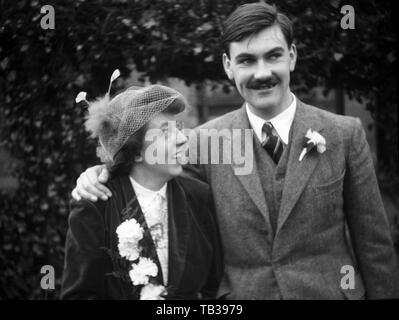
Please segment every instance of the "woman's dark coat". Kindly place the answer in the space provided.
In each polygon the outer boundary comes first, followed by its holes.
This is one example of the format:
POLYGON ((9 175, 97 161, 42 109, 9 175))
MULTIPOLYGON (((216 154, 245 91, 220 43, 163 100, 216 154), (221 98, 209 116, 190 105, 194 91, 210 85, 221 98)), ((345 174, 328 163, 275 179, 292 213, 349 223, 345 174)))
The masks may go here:
MULTIPOLYGON (((158 267, 157 284, 163 284, 163 276, 152 238, 128 176, 112 178, 107 185, 113 196, 106 201, 92 202, 85 200, 71 202, 71 210, 69 218, 69 227, 66 239, 65 261, 61 295, 61 299, 139 299, 141 286, 133 286, 128 276, 131 263, 119 256, 116 229, 126 219, 135 218, 144 228, 144 237, 140 244, 144 244, 142 255, 152 258, 158 267)), ((180 299, 213 298, 216 293, 223 270, 222 252, 217 225, 214 214, 213 203, 208 185, 192 178, 178 177, 168 182, 167 192, 168 202, 168 221, 169 249, 167 299, 180 299)))

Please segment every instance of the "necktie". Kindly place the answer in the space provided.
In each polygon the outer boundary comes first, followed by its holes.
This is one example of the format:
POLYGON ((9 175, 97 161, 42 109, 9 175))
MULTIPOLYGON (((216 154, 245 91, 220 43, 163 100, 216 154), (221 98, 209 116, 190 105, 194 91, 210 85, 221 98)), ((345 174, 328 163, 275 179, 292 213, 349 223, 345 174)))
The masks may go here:
POLYGON ((264 142, 262 144, 263 148, 265 149, 276 164, 277 164, 280 158, 283 151, 283 144, 279 136, 273 133, 273 125, 269 122, 265 122, 265 123, 262 128, 262 131, 266 133, 266 138, 264 142))

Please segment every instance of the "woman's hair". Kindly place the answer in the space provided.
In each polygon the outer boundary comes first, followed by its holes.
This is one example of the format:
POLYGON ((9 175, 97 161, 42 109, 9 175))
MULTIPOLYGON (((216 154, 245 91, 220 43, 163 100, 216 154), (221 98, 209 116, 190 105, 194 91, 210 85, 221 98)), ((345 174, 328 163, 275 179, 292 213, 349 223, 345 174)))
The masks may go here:
MULTIPOLYGON (((135 162, 135 158, 140 155, 141 151, 142 151, 144 139, 148 126, 146 123, 145 125, 132 134, 118 152, 114 155, 112 163, 108 163, 107 166, 111 178, 116 176, 125 175, 129 174, 133 167, 135 162)), ((166 109, 161 112, 162 113, 175 115, 182 111, 182 107, 181 103, 176 102, 172 102, 166 109)))
POLYGON ((129 174, 134 164, 136 156, 139 156, 143 146, 144 137, 147 130, 147 125, 145 125, 139 129, 132 135, 129 138, 121 148, 114 156, 113 162, 108 164, 107 165, 111 178, 120 175, 124 175, 129 174))

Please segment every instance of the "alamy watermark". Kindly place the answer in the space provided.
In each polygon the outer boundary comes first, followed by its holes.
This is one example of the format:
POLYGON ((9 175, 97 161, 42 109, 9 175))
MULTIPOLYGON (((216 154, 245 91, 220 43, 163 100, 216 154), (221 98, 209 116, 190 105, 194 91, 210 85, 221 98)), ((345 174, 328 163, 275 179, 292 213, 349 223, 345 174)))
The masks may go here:
POLYGON ((49 265, 45 265, 41 267, 40 273, 43 274, 44 274, 41 278, 40 285, 42 290, 54 290, 55 288, 55 271, 53 266, 49 265))
MULTIPOLYGON (((53 5, 45 5, 41 7, 40 13, 44 15, 41 19, 40 24, 41 28, 45 30, 51 29, 54 30, 55 28, 55 11, 53 5)), ((345 30, 350 29, 355 29, 355 10, 353 6, 349 5, 343 5, 341 8, 340 13, 344 15, 341 19, 340 24, 341 28, 345 30)))
POLYGON ((49 5, 45 5, 41 7, 40 13, 45 15, 41 18, 40 24, 41 28, 45 30, 50 29, 54 30, 55 28, 55 11, 53 6, 49 5))
POLYGON ((341 282, 340 285, 343 290, 354 289, 355 289, 355 271, 353 266, 349 265, 345 265, 341 267, 340 273, 345 275, 341 278, 341 282))
POLYGON ((183 165, 188 163, 193 164, 228 164, 233 165, 235 175, 247 175, 252 172, 254 159, 253 144, 253 129, 200 129, 196 130, 190 129, 176 129, 176 121, 168 121, 168 139, 173 139, 172 144, 178 145, 177 130, 186 136, 189 140, 183 149, 184 157, 171 157, 165 152, 166 144, 160 144, 158 139, 164 137, 165 131, 161 129, 150 129, 146 132, 145 141, 152 142, 144 149, 144 156, 147 162, 151 164, 174 164, 178 163, 183 165))
POLYGON ((341 7, 341 11, 339 12, 344 15, 341 19, 340 24, 341 28, 345 30, 348 29, 355 29, 355 11, 353 6, 349 5, 345 5, 341 7))

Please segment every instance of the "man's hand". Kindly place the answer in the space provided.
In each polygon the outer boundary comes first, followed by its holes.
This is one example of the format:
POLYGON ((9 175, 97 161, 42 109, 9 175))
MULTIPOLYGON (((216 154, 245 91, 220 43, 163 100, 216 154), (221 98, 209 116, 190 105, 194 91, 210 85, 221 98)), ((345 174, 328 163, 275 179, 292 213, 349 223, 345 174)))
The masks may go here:
POLYGON ((105 201, 112 196, 111 192, 104 184, 109 178, 109 173, 104 164, 88 168, 81 174, 77 180, 77 184, 72 192, 72 196, 75 200, 79 201, 83 198, 88 200, 95 201, 99 198, 105 201))

